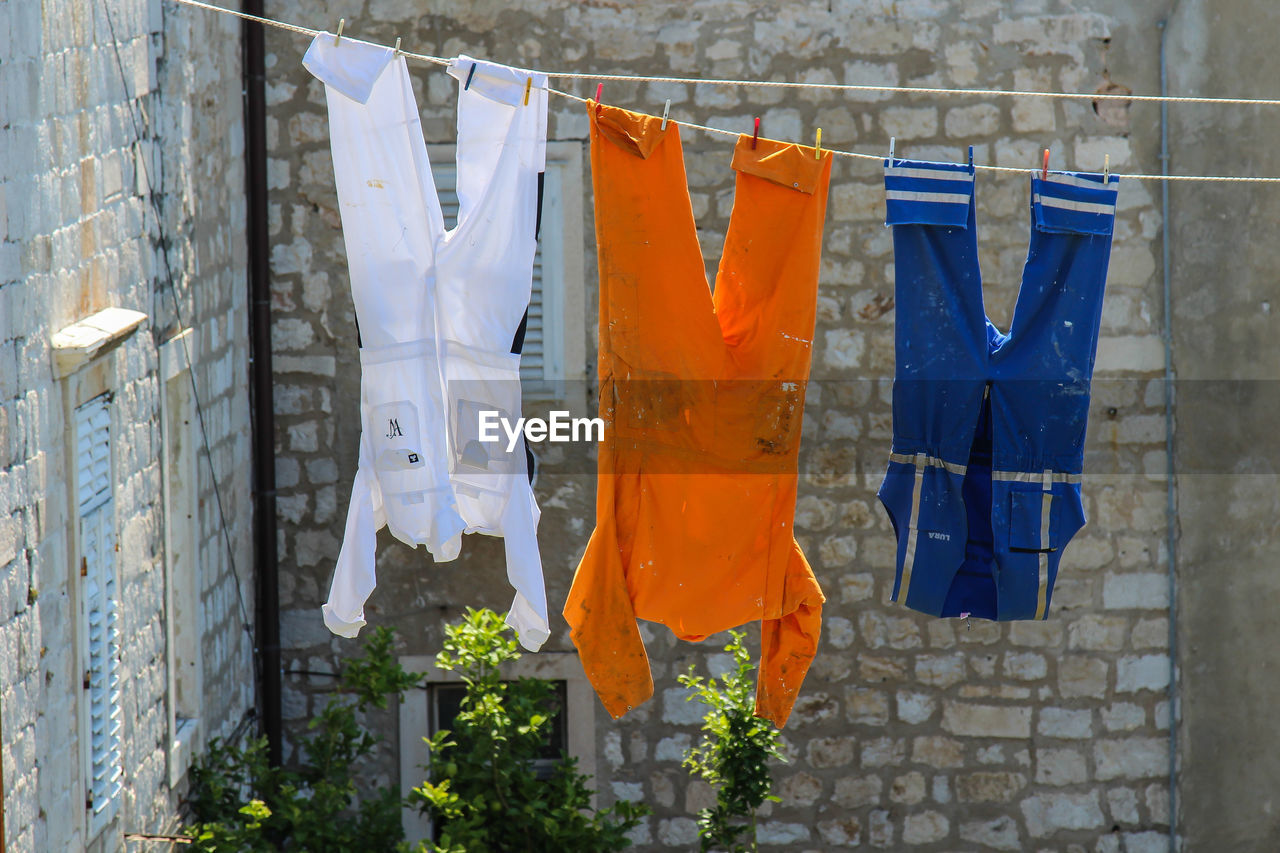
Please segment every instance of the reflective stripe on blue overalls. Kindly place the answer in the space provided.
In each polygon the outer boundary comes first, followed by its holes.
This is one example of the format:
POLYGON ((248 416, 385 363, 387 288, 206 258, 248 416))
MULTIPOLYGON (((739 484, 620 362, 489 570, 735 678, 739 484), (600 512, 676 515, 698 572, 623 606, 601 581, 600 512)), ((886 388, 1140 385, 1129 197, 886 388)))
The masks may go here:
POLYGON ((1083 174, 1032 174, 1030 246, 1010 331, 1002 334, 985 316, 977 249, 973 170, 971 166, 898 160, 886 164, 887 224, 893 227, 896 281, 896 372, 893 393, 893 448, 879 497, 891 516, 897 535, 897 576, 892 597, 910 608, 937 616, 970 615, 1000 621, 1046 618, 1063 548, 1084 523, 1080 486, 1089 396, 1114 219, 1117 178, 1083 174))

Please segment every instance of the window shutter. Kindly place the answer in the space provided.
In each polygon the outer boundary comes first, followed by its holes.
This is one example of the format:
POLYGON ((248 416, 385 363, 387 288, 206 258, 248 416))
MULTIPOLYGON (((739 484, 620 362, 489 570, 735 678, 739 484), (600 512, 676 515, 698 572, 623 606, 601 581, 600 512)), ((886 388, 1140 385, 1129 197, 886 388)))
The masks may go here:
MULTIPOLYGON (((545 379, 545 346, 543 316, 543 265, 541 242, 535 255, 530 303, 528 307, 528 321, 521 358, 520 372, 522 383, 541 382, 545 379)), ((459 209, 459 202, 456 190, 456 167, 453 163, 433 164, 432 170, 443 213, 445 228, 452 229, 456 225, 459 209)))
POLYGON ((88 800, 94 816, 103 812, 118 798, 122 785, 121 750, 120 661, 113 508, 110 463, 110 412, 106 395, 90 401, 76 410, 77 452, 77 494, 83 577, 83 604, 86 659, 86 704, 88 715, 89 761, 88 800))

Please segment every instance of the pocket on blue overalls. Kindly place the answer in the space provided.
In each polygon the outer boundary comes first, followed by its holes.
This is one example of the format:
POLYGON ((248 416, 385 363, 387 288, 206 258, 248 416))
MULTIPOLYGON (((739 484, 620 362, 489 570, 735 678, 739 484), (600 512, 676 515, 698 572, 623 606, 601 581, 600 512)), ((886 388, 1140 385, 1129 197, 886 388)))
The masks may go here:
POLYGON ((897 573, 893 598, 914 609, 934 615, 941 615, 951 583, 964 558, 967 523, 961 475, 952 473, 939 465, 924 465, 917 471, 916 465, 891 461, 878 494, 893 523, 897 537, 897 573))
POLYGON ((1008 548, 1012 551, 1060 551, 1085 523, 1079 484, 1055 483, 1051 492, 1046 492, 1038 485, 1013 483, 1010 487, 1007 503, 1006 527, 1008 548))

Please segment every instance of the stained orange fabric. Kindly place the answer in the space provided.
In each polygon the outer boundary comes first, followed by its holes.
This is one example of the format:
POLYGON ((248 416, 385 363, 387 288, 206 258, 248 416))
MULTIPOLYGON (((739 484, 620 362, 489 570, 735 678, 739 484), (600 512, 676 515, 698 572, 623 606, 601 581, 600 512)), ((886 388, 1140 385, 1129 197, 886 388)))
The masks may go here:
POLYGON ((709 292, 690 201, 678 126, 661 129, 661 120, 590 102, 592 172, 600 279, 599 361, 600 417, 607 423, 598 461, 597 525, 576 573, 564 613, 588 677, 608 711, 616 718, 650 698, 654 686, 636 618, 664 623, 681 639, 694 640, 755 620, 762 623, 756 714, 784 726, 817 647, 823 595, 793 535, 798 447, 814 329, 817 280, 831 160, 811 149, 764 139, 740 138, 735 151, 736 197, 713 295, 709 292))

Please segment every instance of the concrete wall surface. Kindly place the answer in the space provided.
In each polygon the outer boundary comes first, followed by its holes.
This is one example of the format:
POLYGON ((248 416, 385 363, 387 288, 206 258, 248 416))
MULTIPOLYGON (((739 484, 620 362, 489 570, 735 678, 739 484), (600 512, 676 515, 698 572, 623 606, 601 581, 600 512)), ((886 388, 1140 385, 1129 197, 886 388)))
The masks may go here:
MULTIPOLYGON (((239 462, 249 457, 243 143, 238 26, 233 20, 150 0, 0 0, 0 430, 0 755, 4 784, 4 851, 123 851, 123 834, 172 831, 185 780, 170 766, 190 753, 171 749, 166 597, 177 578, 167 577, 164 527, 186 523, 186 516, 166 519, 161 407, 167 384, 160 374, 162 346, 184 327, 212 454, 212 469, 201 445, 194 496, 195 599, 184 616, 202 674, 203 696, 187 698, 202 739, 231 730, 253 702, 249 649, 232 574, 233 557, 252 609, 249 470, 239 462), (87 703, 82 661, 84 583, 77 551, 73 408, 102 390, 111 391, 111 458, 119 640, 122 795, 114 819, 94 827, 86 816, 83 719, 87 703), (64 376, 54 373, 54 333, 107 308, 125 308, 148 316, 119 346, 64 376), (216 476, 228 528, 224 541, 211 470, 216 476), (147 201, 153 190, 161 213, 158 219, 147 201), (173 284, 165 268, 161 247, 166 246, 173 284)), ((171 347, 179 379, 187 357, 171 347)))
MULTIPOLYGON (((1178 184, 1171 187, 1169 232, 1176 384, 1176 460, 1178 476, 1178 635, 1181 706, 1179 792, 1186 850, 1272 851, 1280 847, 1280 817, 1276 814, 1280 784, 1280 735, 1272 722, 1280 691, 1278 659, 1280 628, 1274 615, 1280 599, 1278 519, 1280 515, 1277 366, 1280 362, 1274 317, 1280 256, 1275 230, 1280 218, 1280 195, 1268 185, 1178 184)), ((1265 1, 1224 4, 1180 0, 1168 32, 1169 87, 1171 94, 1264 97, 1280 66, 1274 47, 1280 11, 1265 1)), ((1280 118, 1273 109, 1170 106, 1170 170, 1186 174, 1280 174, 1280 152, 1264 142, 1280 131, 1280 118)))
MULTIPOLYGON (((833 171, 795 529, 827 596, 821 649, 784 736, 787 760, 774 768, 779 803, 766 807, 759 826, 762 849, 1166 851, 1170 835, 1170 621, 1160 184, 1122 180, 1090 418, 1084 491, 1089 524, 1066 549, 1048 621, 998 624, 925 618, 890 603, 895 540, 875 496, 889 449, 894 317, 893 260, 878 163, 838 158, 833 171)), ((269 16, 329 30, 344 16, 348 35, 448 57, 462 52, 544 70, 1078 92, 1158 92, 1160 26, 1168 5, 1097 0, 617 3, 522 0, 462 4, 413 0, 270 0, 269 16)), ((1180 379, 1248 379, 1179 389, 1178 438, 1183 724, 1179 831, 1188 850, 1274 850, 1267 720, 1270 534, 1276 515, 1269 446, 1259 434, 1274 411, 1266 395, 1269 344, 1270 191, 1194 185, 1173 192, 1175 355, 1180 379), (1225 570, 1249 572, 1249 584, 1223 583, 1225 570)), ((299 65, 307 39, 275 29, 268 34, 271 212, 284 629, 287 722, 297 728, 328 699, 323 673, 359 646, 327 634, 319 615, 339 546, 358 440, 356 335, 333 180, 323 88, 299 65)), ((1048 146, 1054 167, 1139 173, 1159 173, 1160 110, 1154 104, 716 87, 706 84, 606 82, 607 102, 655 113, 671 98, 671 117, 746 132, 759 115, 764 135, 809 144, 820 126, 825 147, 881 154, 896 136, 899 156, 959 161, 972 143, 977 163, 1033 169, 1048 146)), ((659 625, 643 625, 657 686, 653 700, 614 723, 596 706, 595 765, 602 797, 644 799, 655 811, 634 834, 638 850, 689 849, 696 844, 694 815, 713 795, 680 767, 681 751, 698 736, 698 714, 676 682, 677 672, 715 660, 723 637, 685 645, 659 625)), ((500 542, 470 537, 458 562, 436 566, 383 534, 369 623, 396 626, 405 655, 432 654, 463 606, 509 606, 500 542)), ((1183 2, 1169 33, 1178 59, 1173 94, 1264 94, 1275 13, 1264 3, 1183 2)), ((550 602, 558 610, 594 523, 594 457, 589 447, 540 449, 540 538, 550 602)), ((1278 174, 1266 111, 1174 109, 1176 171, 1278 174)), ((979 238, 988 314, 1007 329, 1026 253, 1028 177, 978 172, 979 238)), ((728 139, 683 130, 691 198, 709 273, 713 274, 734 199, 728 139)), ((581 167, 584 275, 567 283, 585 302, 585 322, 563 328, 579 356, 560 398, 528 400, 525 408, 593 407, 596 289, 589 171, 581 167)), ((455 82, 436 67, 410 66, 428 143, 446 146, 454 140, 455 82)), ((549 137, 587 163, 587 121, 581 104, 552 96, 549 137)), ((379 778, 394 780, 409 739, 390 715, 379 778)), ((556 616, 548 651, 571 652, 565 624, 556 616)), ((595 93, 595 80, 552 82, 583 97, 595 93)))

